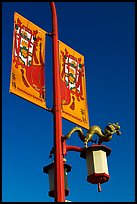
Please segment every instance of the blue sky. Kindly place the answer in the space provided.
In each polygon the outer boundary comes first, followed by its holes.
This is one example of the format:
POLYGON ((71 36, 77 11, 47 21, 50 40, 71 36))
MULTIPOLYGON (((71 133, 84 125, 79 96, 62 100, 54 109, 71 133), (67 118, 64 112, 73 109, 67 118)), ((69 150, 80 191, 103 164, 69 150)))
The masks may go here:
MULTIPOLYGON (((135 201, 135 101, 135 35, 135 2, 55 2, 57 11, 59 32, 59 39, 86 57, 85 58, 86 84, 90 126, 97 125, 104 129, 107 123, 119 122, 122 134, 120 136, 114 135, 111 141, 103 144, 112 149, 111 155, 108 158, 108 163, 110 176, 110 180, 106 183, 102 184, 102 192, 98 194, 97 185, 90 184, 86 180, 87 174, 86 161, 80 157, 80 153, 70 151, 66 157, 67 163, 72 166, 72 170, 68 175, 68 179, 70 194, 65 199, 76 202, 130 202, 135 201)), ((51 161, 48 157, 53 144, 53 115, 49 112, 19 97, 9 93, 12 49, 13 25, 13 19, 15 11, 48 32, 51 32, 51 14, 49 2, 4 2, 2 4, 2 198, 3 202, 30 202, 53 202, 54 200, 48 196, 49 187, 48 176, 42 173, 42 169, 44 165, 48 165, 51 161)), ((47 36, 46 57, 45 70, 46 74, 47 106, 52 108, 52 101, 53 97, 52 88, 52 60, 51 37, 47 36)), ((73 134, 71 138, 67 141, 67 144, 83 147, 83 144, 76 134, 73 134)), ((76 125, 64 119, 63 120, 63 134, 67 133, 76 125)), ((86 133, 86 129, 82 130, 86 133)))

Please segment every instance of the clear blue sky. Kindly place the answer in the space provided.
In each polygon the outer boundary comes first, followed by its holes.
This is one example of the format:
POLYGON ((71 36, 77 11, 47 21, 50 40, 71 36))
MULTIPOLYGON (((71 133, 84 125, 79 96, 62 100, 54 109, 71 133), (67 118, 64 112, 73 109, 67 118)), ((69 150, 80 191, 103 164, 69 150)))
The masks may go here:
MULTIPOLYGON (((86 162, 84 159, 80 158, 80 154, 76 152, 69 152, 66 157, 67 161, 72 167, 72 171, 68 175, 70 194, 65 198, 71 201, 78 202, 105 202, 109 201, 122 202, 128 202, 135 201, 135 101, 135 19, 135 2, 55 2, 57 11, 59 31, 59 39, 83 55, 85 60, 87 95, 90 125, 99 125, 103 130, 108 122, 119 122, 122 134, 120 136, 114 135, 111 141, 105 144, 113 150, 108 158, 108 162, 110 177, 110 181, 102 185, 102 192, 98 194, 97 185, 90 184, 86 180, 87 175, 86 162)), ((2 2, 2 198, 3 202, 29 201, 50 202, 55 201, 48 196, 49 186, 48 175, 43 173, 42 169, 44 165, 48 165, 51 161, 48 157, 53 144, 53 117, 51 113, 19 97, 9 93, 12 49, 13 25, 13 19, 15 11, 48 32, 51 32, 51 14, 50 7, 48 2, 2 2)), ((52 108, 52 60, 51 37, 47 36, 46 59, 45 68, 46 74, 47 106, 52 108)), ((76 134, 73 134, 66 144, 83 147, 83 144, 76 134)), ((67 133, 76 125, 63 119, 63 134, 67 133)), ((87 130, 83 129, 84 133, 87 130)))

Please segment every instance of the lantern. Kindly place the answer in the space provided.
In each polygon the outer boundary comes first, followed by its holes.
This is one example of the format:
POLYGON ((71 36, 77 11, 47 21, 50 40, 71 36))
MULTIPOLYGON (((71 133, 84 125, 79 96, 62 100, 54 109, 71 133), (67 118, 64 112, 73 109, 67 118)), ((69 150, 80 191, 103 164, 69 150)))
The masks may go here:
MULTIPOLYGON (((43 172, 48 174, 49 176, 49 184, 50 190, 48 194, 50 197, 54 197, 54 162, 48 165, 43 168, 43 172)), ((67 164, 64 164, 64 178, 65 192, 65 196, 68 196, 69 195, 68 182, 68 175, 67 177, 68 172, 72 171, 71 170, 71 166, 67 164)))
POLYGON ((108 181, 110 177, 109 175, 107 161, 107 156, 109 156, 111 151, 111 149, 103 145, 99 145, 95 144, 91 146, 87 148, 86 148, 82 151, 80 156, 85 159, 86 159, 87 167, 88 172, 87 181, 93 184, 98 184, 98 189, 99 193, 101 190, 101 186, 99 185, 108 181))

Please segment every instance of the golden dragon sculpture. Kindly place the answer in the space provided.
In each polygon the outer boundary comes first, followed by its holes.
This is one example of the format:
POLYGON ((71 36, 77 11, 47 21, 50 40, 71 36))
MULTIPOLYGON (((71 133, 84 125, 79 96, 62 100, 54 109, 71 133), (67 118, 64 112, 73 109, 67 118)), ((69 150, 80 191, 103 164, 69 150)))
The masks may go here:
POLYGON ((92 138, 94 134, 97 134, 99 138, 98 143, 99 144, 103 143, 101 142, 106 142, 111 140, 112 138, 112 136, 115 132, 118 136, 119 135, 122 133, 118 130, 120 129, 120 125, 117 123, 112 123, 114 124, 108 123, 108 124, 105 128, 103 132, 99 126, 91 126, 87 132, 85 137, 84 134, 82 130, 82 128, 78 127, 74 127, 69 133, 64 136, 64 140, 65 138, 66 140, 70 138, 70 137, 74 132, 78 132, 78 135, 80 139, 84 142, 84 146, 87 147, 87 144, 89 141, 94 142, 97 140, 93 141, 92 138))

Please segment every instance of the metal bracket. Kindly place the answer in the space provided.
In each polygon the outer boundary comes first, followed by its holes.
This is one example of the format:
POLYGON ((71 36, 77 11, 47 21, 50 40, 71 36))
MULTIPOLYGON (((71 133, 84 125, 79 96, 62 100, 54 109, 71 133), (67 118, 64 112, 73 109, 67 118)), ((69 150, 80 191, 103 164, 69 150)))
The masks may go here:
POLYGON ((53 35, 53 33, 52 32, 48 33, 49 32, 46 33, 47 35, 52 37, 53 35))

